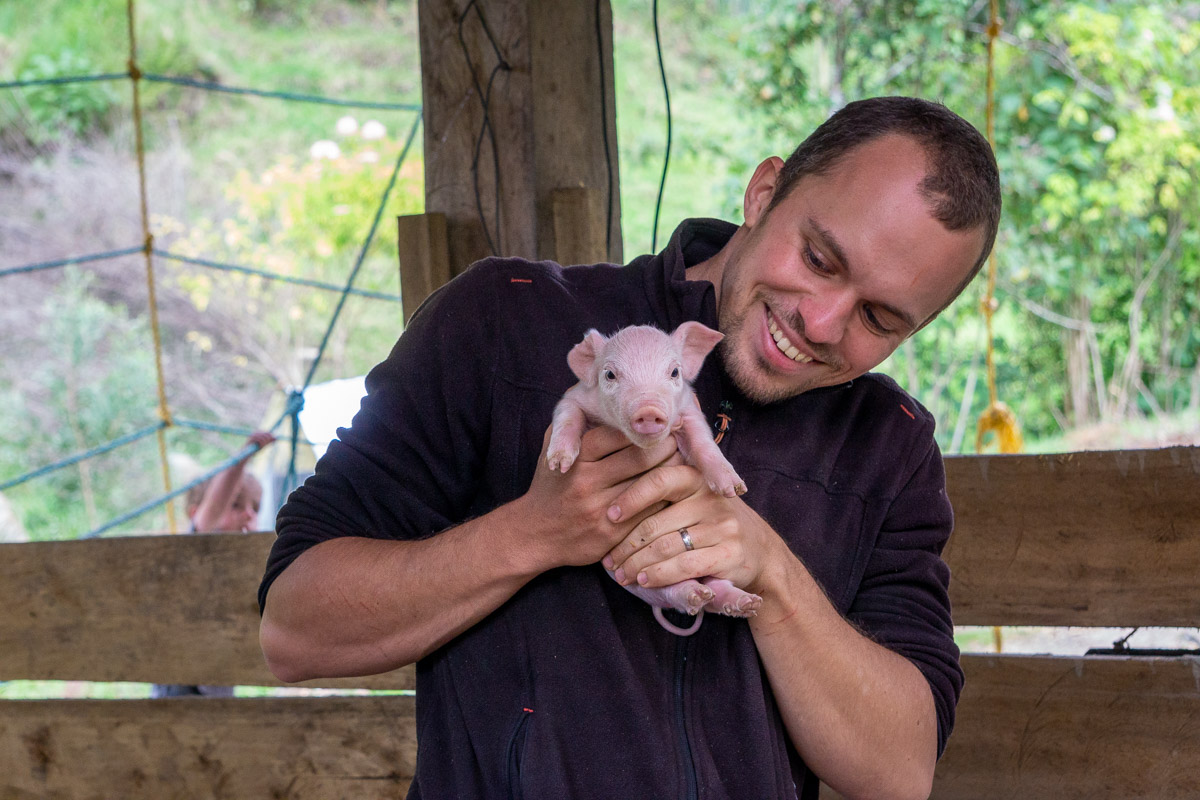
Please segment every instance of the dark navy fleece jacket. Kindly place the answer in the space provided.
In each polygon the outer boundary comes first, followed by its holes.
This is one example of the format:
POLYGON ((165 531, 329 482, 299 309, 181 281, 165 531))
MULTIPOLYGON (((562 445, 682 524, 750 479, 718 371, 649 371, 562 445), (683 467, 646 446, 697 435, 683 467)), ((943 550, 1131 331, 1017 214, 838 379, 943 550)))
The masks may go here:
MULTIPOLYGON (((681 639, 660 628, 645 605, 595 566, 553 569, 530 582, 493 614, 417 664, 417 770, 409 798, 448 800, 463 798, 817 798, 817 783, 788 739, 746 621, 709 614, 695 636, 681 639)), ((735 230, 729 223, 694 219, 680 226, 663 254, 638 258, 630 264, 569 267, 511 259, 484 260, 437 292, 414 317, 388 358, 370 373, 362 409, 283 508, 259 597, 262 604, 276 576, 304 550, 332 537, 427 538, 520 496, 529 487, 554 404, 575 380, 566 363, 567 351, 592 326, 606 334, 630 324, 654 324, 669 332, 688 319, 717 327, 712 284, 685 279, 685 267, 715 254, 735 230)), ((953 522, 931 416, 888 378, 873 374, 767 406, 750 402, 731 385, 716 357, 708 360, 694 387, 710 422, 721 412, 731 419, 720 446, 750 488, 744 499, 790 544, 839 611, 874 640, 911 660, 929 680, 937 711, 940 752, 951 729, 962 678, 952 634, 946 565, 939 559, 953 522)))

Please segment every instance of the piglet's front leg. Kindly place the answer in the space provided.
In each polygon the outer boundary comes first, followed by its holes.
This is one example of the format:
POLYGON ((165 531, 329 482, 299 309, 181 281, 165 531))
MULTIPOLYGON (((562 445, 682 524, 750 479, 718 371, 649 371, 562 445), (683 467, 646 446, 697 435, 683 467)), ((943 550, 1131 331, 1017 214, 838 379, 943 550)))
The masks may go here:
POLYGON ((578 457, 581 445, 581 439, 588 426, 585 412, 569 391, 556 405, 553 413, 551 434, 547 449, 547 461, 551 472, 556 470, 566 473, 578 457))
POLYGON ((684 411, 681 416, 680 427, 675 433, 679 446, 686 460, 700 470, 712 491, 727 497, 741 496, 747 491, 746 485, 719 449, 709 432, 707 422, 698 407, 684 411))

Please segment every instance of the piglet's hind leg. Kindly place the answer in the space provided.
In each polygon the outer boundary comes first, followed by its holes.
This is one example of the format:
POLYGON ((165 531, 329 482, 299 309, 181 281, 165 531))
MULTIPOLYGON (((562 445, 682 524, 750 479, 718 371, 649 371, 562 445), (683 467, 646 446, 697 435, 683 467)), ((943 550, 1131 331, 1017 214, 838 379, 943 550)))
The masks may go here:
POLYGON ((755 616, 762 604, 762 597, 749 593, 737 587, 727 580, 711 577, 706 577, 699 579, 713 592, 713 597, 703 608, 708 611, 734 617, 746 618, 755 616))
POLYGON ((649 588, 638 585, 632 585, 624 587, 638 597, 653 606, 660 608, 669 608, 694 616, 715 598, 714 590, 697 580, 689 580, 659 588, 649 588))

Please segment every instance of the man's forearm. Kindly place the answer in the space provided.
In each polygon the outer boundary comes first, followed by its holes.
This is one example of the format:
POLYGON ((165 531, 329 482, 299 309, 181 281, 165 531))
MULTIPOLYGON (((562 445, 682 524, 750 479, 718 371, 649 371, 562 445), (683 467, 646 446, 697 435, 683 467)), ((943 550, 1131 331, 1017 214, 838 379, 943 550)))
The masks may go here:
POLYGON ((352 676, 385 672, 413 662, 451 640, 499 607, 544 568, 541 555, 529 546, 530 536, 521 534, 521 526, 528 523, 515 502, 425 540, 401 541, 346 537, 323 542, 302 554, 271 584, 259 633, 264 653, 273 674, 289 683, 316 677, 352 676))
POLYGON ((930 687, 918 669, 903 657, 869 640, 839 615, 802 563, 789 552, 779 555, 763 586, 764 607, 749 624, 791 739, 810 768, 845 797, 925 798, 929 794, 937 746, 936 716, 930 687))

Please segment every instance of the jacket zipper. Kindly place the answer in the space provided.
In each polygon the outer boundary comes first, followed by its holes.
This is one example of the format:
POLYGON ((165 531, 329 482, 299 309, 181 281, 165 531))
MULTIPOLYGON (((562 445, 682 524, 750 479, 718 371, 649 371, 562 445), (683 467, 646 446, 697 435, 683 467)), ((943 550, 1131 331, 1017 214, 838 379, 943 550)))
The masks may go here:
POLYGON ((509 796, 515 800, 520 800, 523 796, 521 785, 521 761, 526 729, 527 724, 533 712, 531 708, 523 708, 511 734, 507 749, 507 771, 509 796))
POLYGON ((687 733, 684 700, 684 679, 687 660, 686 648, 691 639, 677 636, 676 643, 676 658, 674 679, 675 701, 675 708, 678 742, 683 761, 686 791, 684 797, 688 800, 698 800, 697 778, 690 740, 687 733))
MULTIPOLYGON (((675 712, 678 743, 683 762, 686 800, 698 800, 698 780, 691 743, 687 733, 684 682, 687 663, 687 648, 691 639, 678 636, 676 640, 676 654, 674 678, 674 690, 675 712)), ((714 441, 719 445, 728 433, 731 421, 732 403, 727 400, 722 400, 719 405, 719 412, 714 427, 714 441)))

